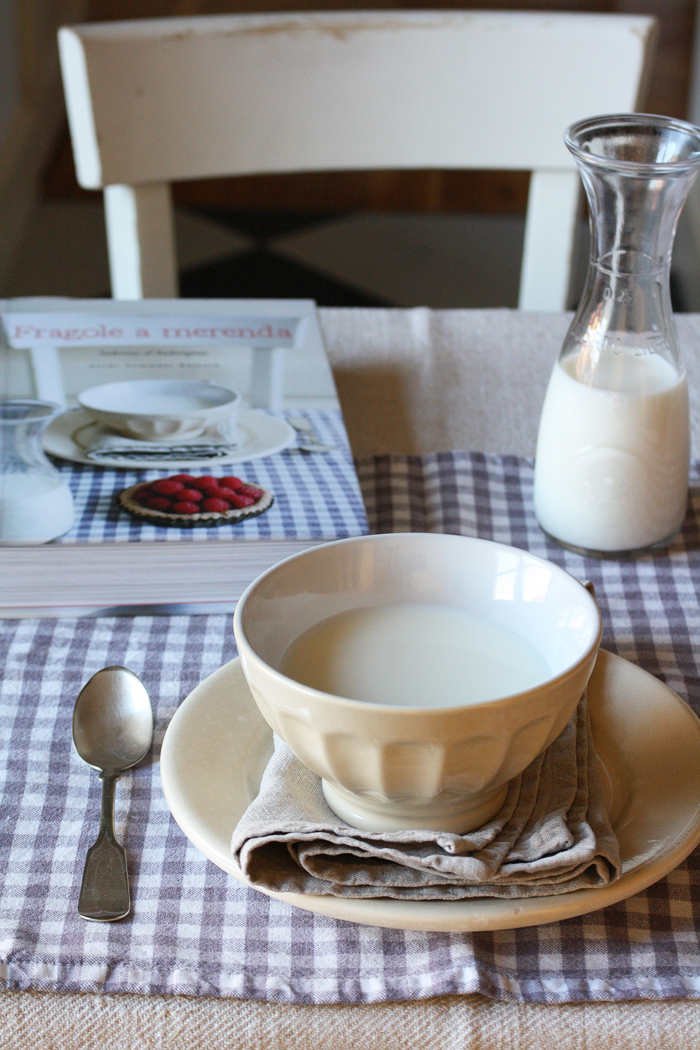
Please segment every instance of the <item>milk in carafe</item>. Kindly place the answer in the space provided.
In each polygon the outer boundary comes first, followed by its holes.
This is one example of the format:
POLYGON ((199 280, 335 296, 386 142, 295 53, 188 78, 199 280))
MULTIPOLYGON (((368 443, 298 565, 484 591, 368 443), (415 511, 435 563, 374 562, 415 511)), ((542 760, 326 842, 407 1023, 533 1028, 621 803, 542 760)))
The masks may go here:
POLYGON ((71 528, 74 522, 74 507, 71 493, 65 481, 60 478, 39 474, 18 473, 6 474, 0 473, 0 545, 11 545, 44 543, 64 534, 71 528))
POLYGON ((576 378, 579 359, 575 354, 555 364, 542 411, 536 454, 534 501, 538 522, 548 534, 572 546, 604 553, 644 548, 670 538, 680 527, 686 510, 689 451, 688 395, 685 374, 679 375, 671 362, 654 353, 629 351, 600 356, 592 385, 576 378))

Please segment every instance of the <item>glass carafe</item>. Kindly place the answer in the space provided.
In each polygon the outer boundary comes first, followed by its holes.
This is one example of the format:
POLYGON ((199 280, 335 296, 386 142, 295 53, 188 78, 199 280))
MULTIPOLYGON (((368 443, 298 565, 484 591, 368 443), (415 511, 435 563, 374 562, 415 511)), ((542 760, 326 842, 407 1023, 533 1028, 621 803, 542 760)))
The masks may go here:
POLYGON ((74 507, 70 490, 60 474, 44 454, 41 445, 41 433, 59 408, 48 402, 26 399, 0 399, 0 545, 35 544, 47 542, 62 535, 70 529, 74 520, 74 507))
POLYGON ((577 161, 589 203, 591 239, 590 263, 583 295, 551 377, 540 420, 535 469, 535 511, 542 529, 561 545, 583 554, 610 557, 647 552, 667 545, 682 524, 687 504, 689 452, 689 419, 687 385, 671 308, 669 285, 671 252, 678 216, 700 166, 700 129, 681 121, 653 115, 630 114, 590 118, 570 126, 564 140, 577 161))

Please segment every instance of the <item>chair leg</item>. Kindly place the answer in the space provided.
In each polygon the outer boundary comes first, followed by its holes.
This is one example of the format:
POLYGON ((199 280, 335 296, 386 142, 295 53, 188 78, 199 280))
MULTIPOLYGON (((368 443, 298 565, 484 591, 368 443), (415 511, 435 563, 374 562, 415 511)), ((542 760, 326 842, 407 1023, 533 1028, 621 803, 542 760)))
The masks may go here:
POLYGON ((282 408, 285 348, 265 348, 255 347, 253 351, 253 356, 250 398, 251 408, 265 408, 275 412, 282 408))
POLYGON ((170 187, 169 183, 154 183, 136 186, 124 185, 109 185, 104 188, 105 212, 112 294, 115 299, 172 298, 178 295, 178 286, 173 217, 170 187))
POLYGON ((520 285, 519 308, 523 310, 558 311, 567 309, 580 181, 577 170, 545 171, 533 171, 531 175, 520 285))

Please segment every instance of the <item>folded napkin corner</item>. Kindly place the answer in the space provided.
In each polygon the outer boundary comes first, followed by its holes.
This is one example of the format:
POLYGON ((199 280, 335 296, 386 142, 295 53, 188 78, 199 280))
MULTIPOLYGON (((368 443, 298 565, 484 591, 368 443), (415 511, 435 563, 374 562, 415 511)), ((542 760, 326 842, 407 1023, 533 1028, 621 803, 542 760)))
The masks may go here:
POLYGON ((518 776, 509 783, 505 801, 499 813, 482 827, 463 835, 418 830, 384 833, 360 831, 344 823, 329 807, 323 795, 320 778, 301 764, 284 742, 275 737, 275 750, 262 779, 259 794, 246 810, 232 836, 232 855, 251 884, 276 892, 297 892, 348 897, 386 897, 422 900, 456 900, 474 897, 514 898, 549 895, 608 886, 619 878, 621 865, 617 840, 609 819, 603 771, 594 750, 585 695, 561 735, 518 776))

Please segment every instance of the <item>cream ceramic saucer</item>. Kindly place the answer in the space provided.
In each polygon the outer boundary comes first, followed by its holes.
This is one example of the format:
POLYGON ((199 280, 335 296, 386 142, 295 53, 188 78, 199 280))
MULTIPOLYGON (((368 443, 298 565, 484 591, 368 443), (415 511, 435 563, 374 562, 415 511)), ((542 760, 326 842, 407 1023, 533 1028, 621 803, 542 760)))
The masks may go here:
POLYGON ((246 461, 273 454, 289 446, 295 440, 295 431, 286 421, 259 410, 241 409, 238 414, 238 445, 232 453, 224 457, 209 457, 190 460, 128 460, 107 460, 103 462, 89 459, 84 455, 84 448, 106 432, 99 424, 91 423, 88 414, 82 409, 74 409, 61 414, 50 423, 43 436, 43 447, 46 452, 62 459, 95 467, 137 470, 151 468, 172 470, 197 468, 210 464, 226 464, 246 461))
MULTIPOLYGON (((483 899, 449 902, 352 899, 294 893, 269 893, 272 897, 307 910, 345 920, 383 927, 452 932, 503 929, 548 923, 600 909, 639 892, 675 868, 700 843, 700 722, 685 702, 653 676, 617 656, 601 650, 589 686, 589 706, 595 745, 609 779, 612 822, 619 840, 623 864, 621 880, 608 888, 521 900, 483 899)), ((200 684, 180 706, 167 731, 161 752, 161 776, 167 803, 185 835, 215 864, 242 881, 246 881, 230 854, 230 839, 236 823, 258 790, 262 773, 272 752, 271 733, 249 692, 239 660, 235 658, 200 684)))

